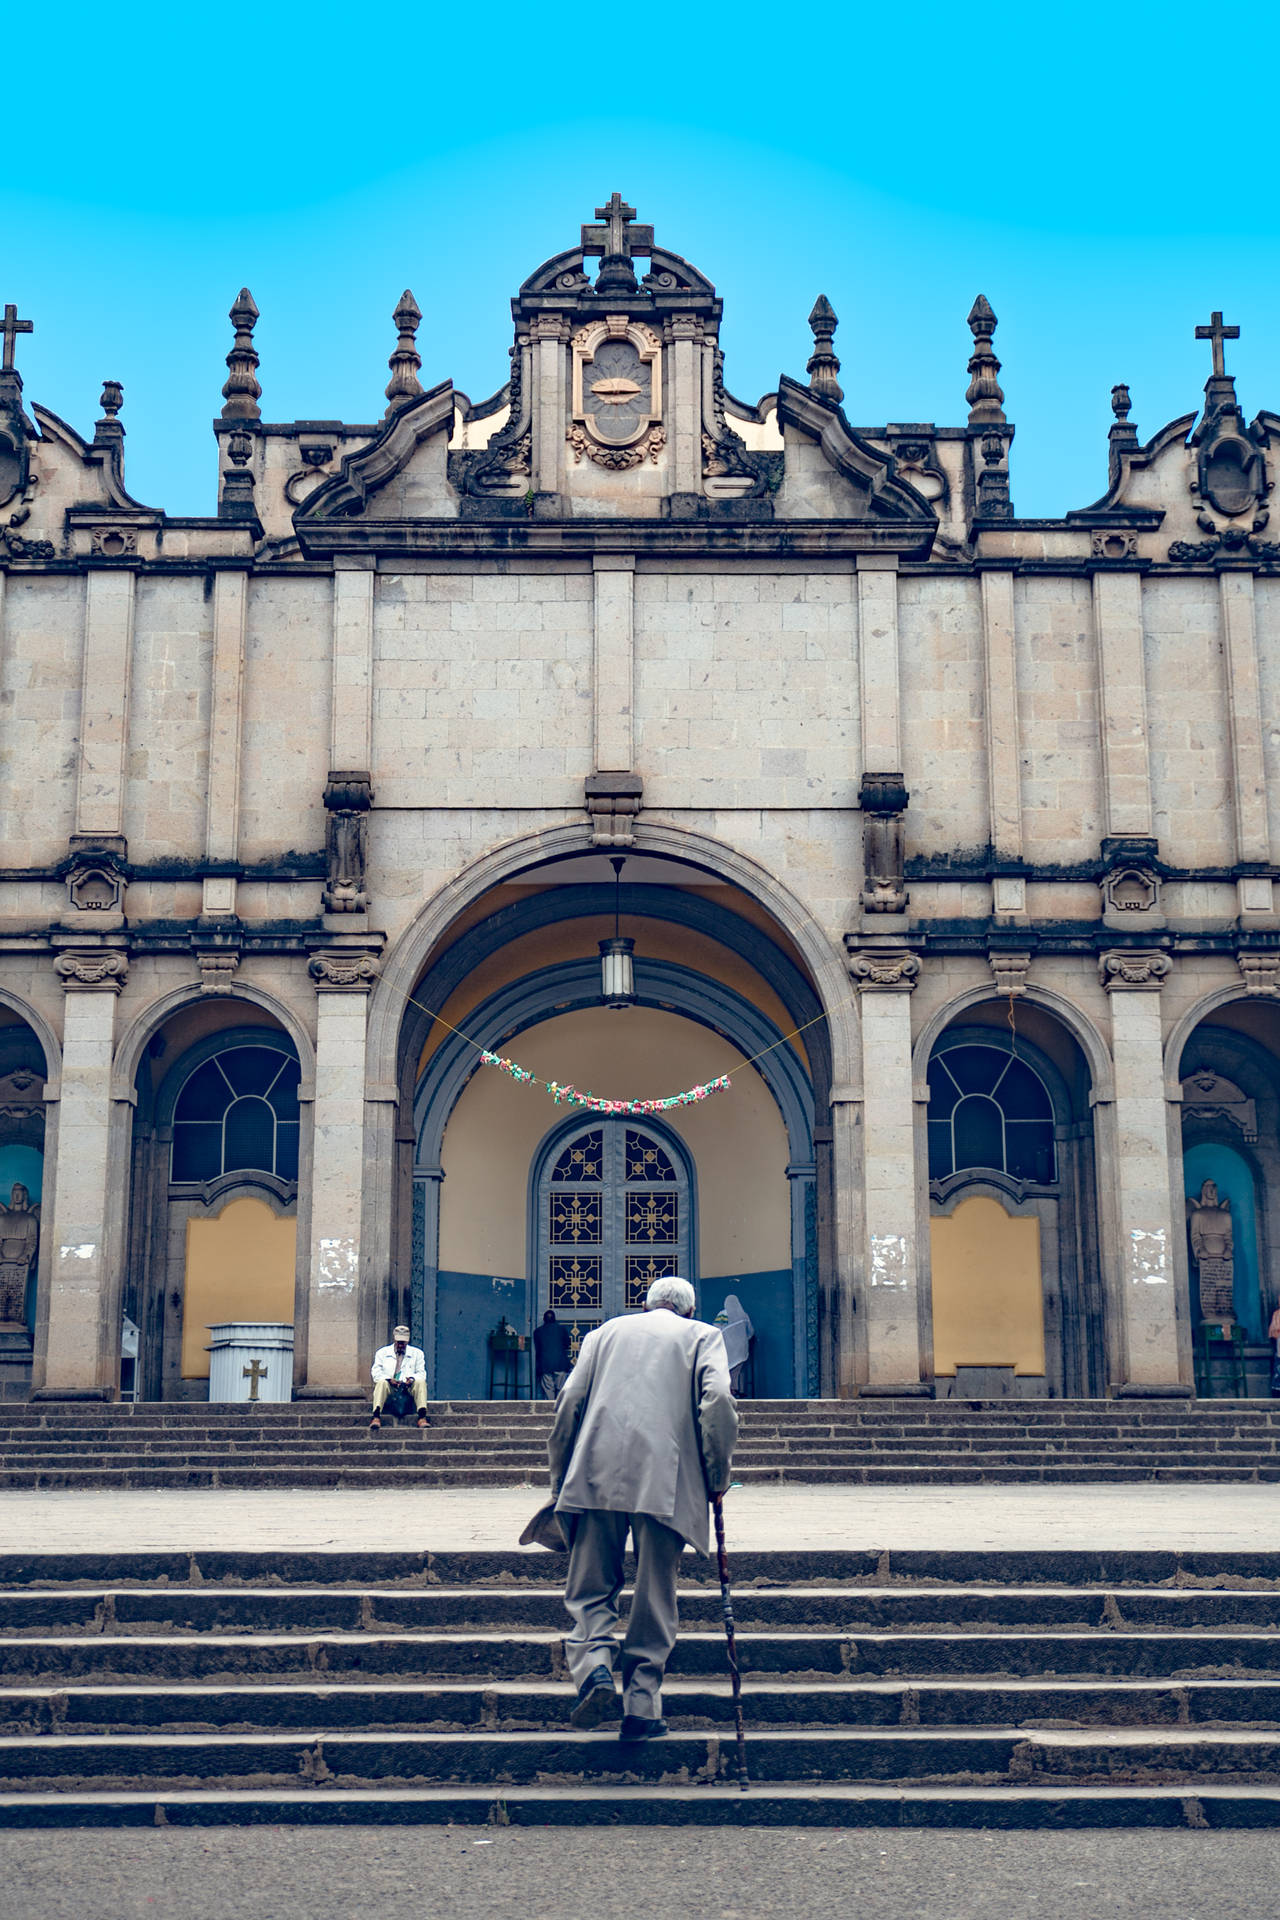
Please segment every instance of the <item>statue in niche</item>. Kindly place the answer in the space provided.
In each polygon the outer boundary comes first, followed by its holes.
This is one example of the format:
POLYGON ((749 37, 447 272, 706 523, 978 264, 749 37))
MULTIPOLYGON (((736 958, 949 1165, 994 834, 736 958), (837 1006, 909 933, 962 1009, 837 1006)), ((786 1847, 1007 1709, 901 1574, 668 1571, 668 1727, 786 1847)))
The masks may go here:
POLYGON ((1205 1325, 1218 1324, 1227 1333, 1234 1323, 1233 1287, 1234 1267, 1233 1225, 1229 1201, 1220 1197, 1215 1180, 1205 1179, 1198 1197, 1187 1200, 1191 1250, 1197 1266, 1201 1315, 1205 1325))
POLYGON ((0 1322, 22 1323, 24 1319, 26 1286, 36 1259, 39 1235, 39 1206, 31 1206, 28 1188, 19 1182, 13 1184, 9 1204, 0 1202, 0 1322))

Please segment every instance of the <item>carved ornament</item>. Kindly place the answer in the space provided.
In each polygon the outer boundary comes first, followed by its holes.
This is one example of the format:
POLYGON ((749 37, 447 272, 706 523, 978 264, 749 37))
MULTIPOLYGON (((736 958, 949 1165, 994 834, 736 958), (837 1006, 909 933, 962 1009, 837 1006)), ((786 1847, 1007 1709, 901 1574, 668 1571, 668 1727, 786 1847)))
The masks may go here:
POLYGON ((1100 954, 1098 963, 1101 984, 1106 991, 1159 989, 1171 970, 1171 963, 1167 955, 1158 951, 1121 949, 1100 954))
POLYGON ((1158 907, 1160 892, 1160 876, 1155 870, 1137 866, 1119 866, 1107 873, 1101 882, 1105 908, 1116 914, 1132 914, 1147 913, 1158 907))
POLYGON ((1025 993, 1031 957, 1029 952, 990 951, 987 956, 996 990, 1000 995, 1010 997, 1025 993))
POLYGON ((1257 1138, 1257 1117, 1256 1102, 1246 1096, 1237 1085, 1210 1068, 1204 1068, 1189 1075, 1181 1083, 1184 1124, 1189 1121, 1223 1120, 1237 1128, 1247 1142, 1255 1142, 1257 1138))
POLYGON ((136 528, 94 528, 91 533, 91 552, 94 557, 119 558, 136 555, 138 551, 138 537, 136 528))
POLYGON ((1109 560, 1121 560, 1138 556, 1137 534, 1134 530, 1100 528, 1092 531, 1091 548, 1093 557, 1109 560))
POLYGON ((634 826, 643 803, 643 784, 641 776, 627 771, 598 772, 588 776, 585 785, 585 807, 592 823, 592 845, 599 847, 633 846, 635 841, 634 826))
POLYGON ((916 955, 907 951, 857 951, 850 954, 849 971, 860 990, 910 992, 916 985, 922 965, 916 955))
POLYGON ((625 314, 614 314, 579 329, 572 339, 572 419, 566 435, 579 463, 584 453, 598 464, 614 472, 641 464, 646 454, 655 462, 666 435, 661 431, 662 345, 658 335, 645 324, 630 321, 625 314))
POLYGON ((309 963, 309 972, 318 990, 335 989, 369 991, 379 976, 380 968, 375 957, 367 953, 350 954, 339 952, 314 954, 309 963))
POLYGON ((67 990, 95 990, 119 993, 126 981, 128 972, 128 956, 117 950, 95 950, 58 953, 54 961, 54 970, 67 990))
POLYGON ((235 949, 209 949, 197 951, 195 955, 196 963, 200 971, 202 992, 217 992, 230 986, 239 965, 240 955, 235 949))
POLYGON ((596 464, 610 471, 623 471, 642 465, 646 455, 655 465, 660 451, 666 440, 666 432, 659 424, 649 429, 641 445, 624 448, 609 448, 596 442, 581 423, 573 422, 566 431, 566 439, 573 448, 575 464, 580 464, 584 454, 596 464))

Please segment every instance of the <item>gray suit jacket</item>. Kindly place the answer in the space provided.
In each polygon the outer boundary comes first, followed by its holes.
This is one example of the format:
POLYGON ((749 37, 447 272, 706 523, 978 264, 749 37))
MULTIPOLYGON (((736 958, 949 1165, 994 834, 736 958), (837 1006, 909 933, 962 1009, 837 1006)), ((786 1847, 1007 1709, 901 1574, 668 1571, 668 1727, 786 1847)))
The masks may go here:
POLYGON ((708 1495, 727 1489, 738 1418, 730 1393, 724 1342, 718 1328, 660 1309, 606 1321, 583 1340, 578 1360, 558 1398, 548 1450, 551 1482, 557 1511, 566 1515, 596 1509, 652 1516, 674 1530, 702 1553, 710 1550, 708 1495))

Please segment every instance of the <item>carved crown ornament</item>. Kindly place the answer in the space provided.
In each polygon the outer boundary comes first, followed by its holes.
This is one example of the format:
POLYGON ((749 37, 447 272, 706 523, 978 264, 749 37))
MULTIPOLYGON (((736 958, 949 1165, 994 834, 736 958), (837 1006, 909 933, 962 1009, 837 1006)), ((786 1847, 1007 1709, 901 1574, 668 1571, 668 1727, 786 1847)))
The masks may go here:
POLYGON ((626 315, 609 315, 580 329, 572 338, 572 420, 565 434, 579 463, 584 455, 607 470, 624 470, 642 464, 646 457, 655 463, 666 436, 661 424, 662 346, 659 336, 643 323, 629 321, 626 315))

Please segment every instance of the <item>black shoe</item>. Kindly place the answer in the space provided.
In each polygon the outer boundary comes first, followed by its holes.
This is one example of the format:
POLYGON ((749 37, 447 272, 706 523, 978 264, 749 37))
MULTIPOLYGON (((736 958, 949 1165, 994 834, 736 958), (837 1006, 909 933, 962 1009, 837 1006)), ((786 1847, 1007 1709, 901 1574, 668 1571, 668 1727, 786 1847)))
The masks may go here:
POLYGON ((419 1414, 417 1420, 417 1425, 420 1430, 430 1427, 432 1424, 431 1420, 424 1414, 419 1414))
POLYGON ((577 1702, 569 1716, 571 1725, 580 1730, 590 1730, 607 1721, 622 1718, 621 1700, 616 1692, 612 1672, 602 1665, 594 1670, 580 1687, 577 1702))
POLYGON ((369 1422, 369 1432, 376 1432, 380 1431, 381 1425, 381 1420, 379 1414, 375 1412, 369 1422))
POLYGON ((618 1738, 625 1742, 640 1742, 664 1737, 669 1733, 665 1720, 649 1718, 631 1714, 624 1714, 618 1738))

